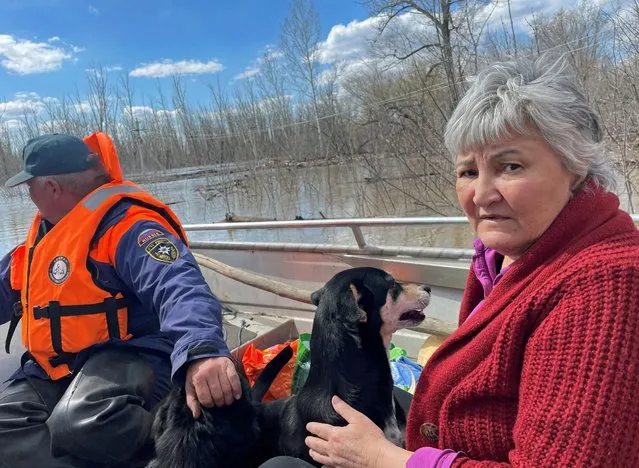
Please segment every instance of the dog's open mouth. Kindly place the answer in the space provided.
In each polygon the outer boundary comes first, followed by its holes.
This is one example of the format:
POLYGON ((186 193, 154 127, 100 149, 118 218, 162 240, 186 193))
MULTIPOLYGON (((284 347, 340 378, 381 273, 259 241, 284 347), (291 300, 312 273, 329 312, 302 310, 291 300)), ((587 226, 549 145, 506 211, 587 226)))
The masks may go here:
POLYGON ((425 316, 422 309, 413 309, 415 310, 410 310, 402 313, 399 318, 400 322, 401 321, 420 322, 425 319, 425 316))

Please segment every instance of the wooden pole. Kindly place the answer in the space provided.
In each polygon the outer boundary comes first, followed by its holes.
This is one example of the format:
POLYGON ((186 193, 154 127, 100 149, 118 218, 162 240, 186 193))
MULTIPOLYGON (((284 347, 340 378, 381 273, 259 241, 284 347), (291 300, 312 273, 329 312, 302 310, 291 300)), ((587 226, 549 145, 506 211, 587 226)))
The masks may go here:
MULTIPOLYGON (((194 257, 200 265, 210 269, 229 278, 288 299, 308 304, 312 304, 310 296, 312 292, 291 286, 287 284, 277 281, 236 268, 204 255, 193 252, 194 257)), ((425 333, 438 336, 447 336, 452 334, 457 329, 455 325, 438 319, 427 317, 416 329, 425 333)))
POLYGON ((248 285, 258 288, 289 299, 308 304, 312 304, 311 299, 311 295, 312 291, 308 291, 293 287, 287 284, 244 271, 228 265, 204 255, 196 253, 193 253, 199 264, 215 271, 225 276, 248 285))

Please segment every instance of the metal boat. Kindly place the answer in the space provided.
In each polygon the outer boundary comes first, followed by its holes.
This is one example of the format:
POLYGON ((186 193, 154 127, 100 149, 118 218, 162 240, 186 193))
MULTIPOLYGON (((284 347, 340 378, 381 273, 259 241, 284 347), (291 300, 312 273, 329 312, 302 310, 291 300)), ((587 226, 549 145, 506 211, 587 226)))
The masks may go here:
MULTIPOLYGON (((456 317, 472 254, 471 250, 466 249, 372 245, 367 240, 362 229, 373 230, 405 226, 420 226, 426 228, 439 225, 468 223, 465 217, 413 217, 409 218, 366 218, 276 221, 232 222, 184 225, 186 233, 201 232, 277 229, 305 230, 310 229, 346 229, 352 232, 354 239, 353 245, 324 244, 296 243, 244 242, 203 240, 191 241, 191 249, 197 255, 203 273, 212 290, 224 304, 224 321, 228 345, 240 358, 248 340, 256 340, 263 345, 289 337, 294 338, 299 333, 310 332, 315 308, 310 304, 287 298, 223 275, 203 265, 208 258, 252 276, 282 283, 301 290, 311 292, 320 287, 338 271, 357 266, 372 266, 386 270, 399 281, 414 282, 428 285, 432 291, 431 303, 426 311, 427 318, 421 326, 414 329, 398 331, 395 335, 392 343, 407 350, 408 356, 415 359, 425 340, 433 334, 443 336, 451 333, 456 327, 456 317)), ((4 381, 19 364, 23 349, 18 329, 12 342, 10 354, 0 354, 0 382, 4 381)), ((0 326, 0 337, 6 337, 6 325, 0 326)))
MULTIPOLYGON (((415 359, 426 339, 431 335, 446 336, 455 330, 458 311, 473 251, 469 249, 372 245, 368 243, 362 229, 383 229, 401 226, 420 226, 424 228, 440 225, 467 224, 466 217, 407 217, 401 218, 366 218, 282 221, 231 222, 208 224, 186 225, 185 229, 190 232, 199 231, 285 229, 348 229, 353 233, 354 245, 323 244, 266 242, 245 242, 201 240, 191 242, 191 247, 195 253, 214 259, 242 272, 275 281, 310 292, 319 288, 336 273, 350 267, 367 266, 380 268, 390 273, 399 281, 425 284, 431 287, 431 303, 426 310, 426 321, 417 328, 399 331, 394 335, 393 344, 406 349, 408 356, 415 359)), ((212 270, 203 265, 202 270, 213 291, 227 307, 226 322, 249 332, 244 337, 264 334, 275 327, 292 320, 298 332, 310 332, 315 308, 309 304, 275 294, 212 270)), ((244 343, 233 339, 233 345, 238 346, 244 343)))

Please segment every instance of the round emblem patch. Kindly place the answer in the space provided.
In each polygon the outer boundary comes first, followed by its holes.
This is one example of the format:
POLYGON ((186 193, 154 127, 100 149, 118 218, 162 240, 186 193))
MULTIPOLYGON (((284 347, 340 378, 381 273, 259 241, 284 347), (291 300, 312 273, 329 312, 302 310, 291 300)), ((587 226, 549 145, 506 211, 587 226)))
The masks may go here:
POLYGON ((145 250, 149 256, 158 261, 169 264, 175 262, 179 257, 179 253, 176 246, 167 238, 160 238, 152 241, 146 246, 145 250))
POLYGON ((60 284, 65 281, 68 277, 70 272, 70 264, 67 258, 63 256, 58 256, 53 259, 50 265, 48 270, 49 278, 56 284, 60 284))

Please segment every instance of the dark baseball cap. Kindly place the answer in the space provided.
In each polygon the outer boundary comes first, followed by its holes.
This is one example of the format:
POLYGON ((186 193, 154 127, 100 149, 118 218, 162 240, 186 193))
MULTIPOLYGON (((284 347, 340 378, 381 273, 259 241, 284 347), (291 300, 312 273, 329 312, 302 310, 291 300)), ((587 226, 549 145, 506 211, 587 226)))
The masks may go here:
POLYGON ((65 134, 54 133, 42 135, 28 140, 23 150, 24 170, 10 178, 5 184, 6 187, 13 187, 21 184, 35 177, 42 176, 51 176, 81 172, 92 168, 100 158, 89 157, 95 154, 80 138, 65 134))

